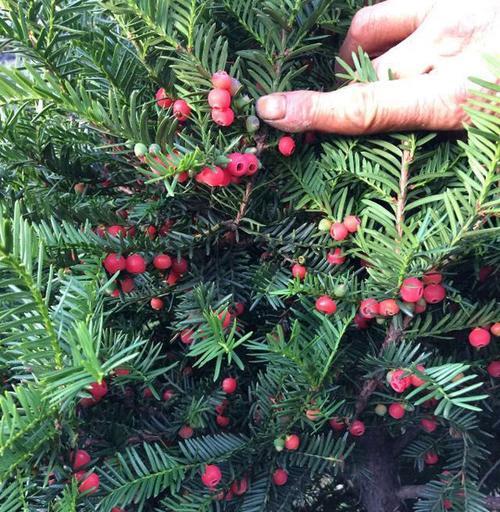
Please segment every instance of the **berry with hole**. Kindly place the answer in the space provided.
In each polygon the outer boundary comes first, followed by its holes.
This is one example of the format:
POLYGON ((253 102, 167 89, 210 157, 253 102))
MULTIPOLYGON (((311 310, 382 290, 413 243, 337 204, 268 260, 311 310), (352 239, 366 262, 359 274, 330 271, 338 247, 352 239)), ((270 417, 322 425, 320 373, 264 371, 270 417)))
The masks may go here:
POLYGON ((406 370, 401 369, 397 369, 388 373, 389 382, 391 387, 398 393, 404 392, 411 384, 411 380, 410 376, 405 376, 406 370))
POLYGON ((294 140, 292 137, 288 136, 283 136, 279 139, 278 144, 278 149, 281 154, 286 157, 290 156, 294 153, 296 145, 294 140))
POLYGON ((362 436, 365 432, 365 427, 364 423, 360 420, 356 420, 351 423, 349 430, 350 434, 356 437, 358 437, 362 436))
POLYGON ((394 299, 388 299, 381 301, 379 304, 379 309, 380 315, 384 316, 385 317, 390 317, 394 316, 400 312, 400 309, 397 303, 394 299))
POLYGON ((218 485, 222 478, 222 473, 219 467, 216 465, 211 464, 206 466, 205 470, 202 475, 201 478, 203 484, 210 489, 214 488, 218 485))
POLYGON ((243 153, 232 153, 226 156, 231 161, 227 165, 227 169, 232 176, 238 177, 246 175, 248 170, 247 165, 247 161, 243 153))
POLYGON ((187 102, 181 99, 174 101, 173 108, 173 113, 179 122, 183 122, 187 120, 191 113, 191 109, 187 102))
POLYGON ((471 330, 468 337, 469 343, 474 347, 479 349, 485 347, 490 343, 491 339, 491 335, 489 331, 483 328, 478 327, 471 330))
POLYGON ((376 316, 380 314, 380 308, 379 304, 376 299, 372 298, 368 298, 361 301, 359 310, 362 317, 366 319, 372 319, 376 317, 376 316))
POLYGON ((432 304, 436 304, 442 301, 446 296, 446 291, 444 287, 439 284, 430 284, 424 288, 423 297, 427 303, 432 304))
POLYGON ((255 155, 251 153, 244 153, 243 156, 245 163, 246 161, 247 171, 246 175, 251 176, 257 172, 259 168, 259 161, 255 155))

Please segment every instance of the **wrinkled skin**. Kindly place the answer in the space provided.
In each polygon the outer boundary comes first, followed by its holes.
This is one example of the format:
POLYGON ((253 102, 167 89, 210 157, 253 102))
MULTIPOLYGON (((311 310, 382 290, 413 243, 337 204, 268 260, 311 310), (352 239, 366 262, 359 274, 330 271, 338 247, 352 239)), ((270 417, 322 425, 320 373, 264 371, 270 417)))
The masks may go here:
POLYGON ((460 130, 467 119, 462 107, 475 86, 467 78, 473 76, 494 81, 494 75, 482 56, 500 54, 500 0, 388 0, 357 11, 340 52, 340 58, 352 64, 351 54, 360 46, 369 54, 380 80, 369 84, 353 84, 332 92, 298 91, 272 94, 258 99, 257 110, 260 117, 274 127, 287 132, 314 130, 343 134, 358 135, 379 132, 419 129, 438 130, 460 130), (389 81, 389 70, 396 79, 389 81))

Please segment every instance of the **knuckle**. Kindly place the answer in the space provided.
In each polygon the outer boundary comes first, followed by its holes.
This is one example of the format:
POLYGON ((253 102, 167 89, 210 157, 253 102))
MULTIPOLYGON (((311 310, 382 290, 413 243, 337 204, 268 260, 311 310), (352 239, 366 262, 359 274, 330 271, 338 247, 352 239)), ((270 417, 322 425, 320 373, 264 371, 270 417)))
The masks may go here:
POLYGON ((372 11, 371 7, 364 7, 355 13, 350 28, 350 33, 352 38, 357 41, 362 40, 366 35, 366 29, 370 26, 372 17, 372 11))
POLYGON ((346 120, 356 133, 363 134, 371 133, 378 128, 378 125, 380 121, 380 109, 374 98, 371 90, 365 86, 359 85, 355 102, 353 102, 352 108, 349 108, 346 114, 347 119, 346 120))

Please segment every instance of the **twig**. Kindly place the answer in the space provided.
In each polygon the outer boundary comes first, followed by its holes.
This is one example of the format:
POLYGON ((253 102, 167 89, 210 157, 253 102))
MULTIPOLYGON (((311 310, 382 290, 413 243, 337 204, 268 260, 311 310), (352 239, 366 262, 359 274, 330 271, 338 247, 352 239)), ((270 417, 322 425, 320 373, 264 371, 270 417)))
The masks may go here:
POLYGON ((498 459, 494 465, 488 470, 479 482, 478 487, 479 490, 483 485, 487 479, 492 473, 500 464, 500 459, 498 459))

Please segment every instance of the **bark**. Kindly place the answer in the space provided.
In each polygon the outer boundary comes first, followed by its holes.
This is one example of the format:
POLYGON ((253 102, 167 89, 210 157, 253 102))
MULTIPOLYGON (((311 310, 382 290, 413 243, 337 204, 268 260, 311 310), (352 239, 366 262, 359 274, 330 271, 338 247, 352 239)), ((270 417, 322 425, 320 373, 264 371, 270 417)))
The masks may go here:
POLYGON ((357 450, 360 455, 359 462, 359 472, 355 476, 355 482, 358 489, 361 502, 366 511, 373 512, 399 512, 405 509, 398 494, 400 483, 398 477, 399 468, 397 457, 394 453, 393 441, 385 432, 376 430, 367 433, 357 441, 357 450))

